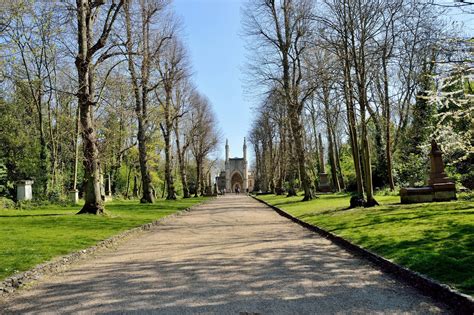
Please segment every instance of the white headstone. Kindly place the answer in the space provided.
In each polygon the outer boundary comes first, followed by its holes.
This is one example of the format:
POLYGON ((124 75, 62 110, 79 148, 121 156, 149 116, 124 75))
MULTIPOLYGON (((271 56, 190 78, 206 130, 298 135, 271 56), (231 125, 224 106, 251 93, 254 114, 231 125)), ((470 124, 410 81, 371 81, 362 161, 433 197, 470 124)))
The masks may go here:
POLYGON ((71 203, 75 205, 78 204, 79 200, 79 190, 76 189, 74 190, 69 191, 69 196, 71 203))
POLYGON ((17 199, 18 201, 25 200, 31 200, 32 198, 32 184, 35 182, 31 180, 23 180, 17 182, 17 199))

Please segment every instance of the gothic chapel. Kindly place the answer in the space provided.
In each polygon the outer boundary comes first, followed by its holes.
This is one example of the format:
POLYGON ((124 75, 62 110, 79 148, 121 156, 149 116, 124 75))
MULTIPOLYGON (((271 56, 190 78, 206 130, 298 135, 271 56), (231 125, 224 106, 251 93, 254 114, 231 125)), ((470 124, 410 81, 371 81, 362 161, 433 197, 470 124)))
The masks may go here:
POLYGON ((243 158, 229 158, 229 147, 228 140, 226 140, 225 153, 225 170, 221 172, 217 179, 217 183, 219 191, 223 192, 225 188, 225 192, 234 192, 238 189, 243 193, 253 191, 254 184, 254 180, 253 175, 248 169, 247 151, 247 147, 245 138, 244 137, 243 150, 243 158))

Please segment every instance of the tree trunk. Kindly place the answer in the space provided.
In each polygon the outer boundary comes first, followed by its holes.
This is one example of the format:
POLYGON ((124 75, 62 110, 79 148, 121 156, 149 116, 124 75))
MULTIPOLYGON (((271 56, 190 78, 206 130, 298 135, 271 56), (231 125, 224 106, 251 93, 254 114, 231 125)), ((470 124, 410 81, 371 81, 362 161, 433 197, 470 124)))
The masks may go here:
POLYGON ((343 176, 342 169, 340 163, 340 152, 338 142, 335 136, 335 133, 333 133, 333 141, 335 152, 335 156, 336 164, 338 172, 340 187, 343 191, 345 189, 345 185, 343 176))
POLYGON ((148 168, 146 146, 146 141, 144 133, 145 133, 145 129, 143 125, 142 119, 139 119, 138 134, 139 159, 140 169, 142 180, 142 197, 140 200, 141 203, 153 203, 154 201, 153 188, 150 174, 148 168))
POLYGON ((129 198, 130 182, 130 178, 131 174, 132 166, 129 166, 128 169, 127 176, 127 180, 125 196, 128 200, 129 198))
MULTIPOLYGON (((79 101, 78 101, 81 108, 80 113, 82 129, 82 137, 84 145, 83 151, 84 155, 84 195, 85 203, 79 214, 85 213, 96 214, 102 214, 104 211, 104 205, 101 197, 100 182, 100 171, 99 152, 97 146, 96 134, 94 128, 91 116, 91 109, 92 109, 87 93, 84 93, 80 88, 78 95, 79 101)), ((81 78, 79 78, 79 84, 82 85, 81 78)))
POLYGON ((79 88, 77 93, 78 101, 78 105, 80 108, 80 119, 82 130, 84 161, 84 194, 85 204, 78 214, 82 214, 86 213, 93 214, 103 214, 104 208, 100 193, 99 153, 97 148, 96 135, 92 118, 92 109, 93 101, 90 92, 93 90, 90 81, 92 76, 91 69, 91 62, 89 56, 89 46, 92 36, 90 27, 92 27, 91 19, 92 19, 88 1, 84 0, 77 0, 78 38, 78 46, 79 50, 75 62, 77 68, 79 88))
POLYGON ((137 175, 134 175, 134 181, 133 192, 133 196, 134 198, 138 198, 139 192, 138 182, 137 175))
POLYGON ((176 121, 175 132, 177 151, 178 161, 179 167, 179 171, 181 179, 183 190, 183 198, 190 198, 189 187, 188 188, 187 175, 185 161, 184 156, 185 152, 185 148, 182 149, 180 145, 179 131, 179 127, 177 122, 176 121))
POLYGON ((171 143, 171 133, 173 129, 173 123, 170 116, 171 116, 171 87, 165 83, 165 94, 166 94, 164 106, 164 117, 165 115, 164 128, 162 125, 162 131, 164 139, 165 145, 165 178, 167 185, 167 200, 176 200, 176 195, 172 173, 172 166, 171 143))
POLYGON ((46 173, 48 168, 47 165, 47 145, 44 130, 44 126, 42 110, 42 104, 41 97, 42 99, 41 92, 38 97, 38 103, 39 101, 38 107, 40 140, 40 161, 41 165, 40 167, 42 174, 40 177, 40 186, 41 184, 43 194, 45 195, 47 194, 48 180, 46 173))
POLYGON ((358 78, 357 84, 358 88, 359 101, 361 121, 361 137, 362 153, 363 165, 365 173, 365 191, 367 196, 367 200, 365 204, 366 207, 370 207, 378 204, 374 197, 372 174, 371 160, 367 126, 366 114, 368 101, 367 98, 366 82, 365 61, 364 56, 362 51, 361 63, 355 64, 356 73, 358 72, 357 78, 358 78))
POLYGON ((269 135, 269 144, 270 164, 270 181, 269 185, 270 191, 271 193, 275 193, 275 167, 274 148, 273 139, 272 135, 269 135))
POLYGON ((195 196, 193 197, 198 197, 201 189, 202 175, 202 159, 198 157, 197 159, 196 157, 196 179, 195 196))
POLYGON ((167 195, 166 199, 169 200, 176 200, 176 195, 175 191, 174 184, 171 167, 172 162, 171 159, 172 159, 171 154, 171 140, 168 131, 167 131, 164 137, 165 143, 165 176, 167 184, 167 195))
POLYGON ((135 103, 135 110, 138 122, 138 127, 137 136, 139 152, 139 161, 142 184, 142 197, 140 200, 141 203, 153 203, 154 201, 153 187, 150 174, 148 167, 146 145, 146 135, 148 114, 147 111, 147 99, 148 93, 147 86, 148 78, 147 74, 149 70, 148 67, 148 26, 145 21, 146 19, 146 9, 142 7, 142 32, 144 45, 142 54, 143 58, 141 70, 142 81, 140 86, 136 72, 133 57, 133 53, 130 10, 130 3, 126 1, 125 6, 126 29, 127 37, 127 45, 128 66, 131 77, 132 86, 134 91, 135 103))
POLYGON ((353 158, 355 173, 356 173, 357 193, 359 198, 362 199, 364 198, 363 182, 362 177, 361 160, 360 162, 359 147, 357 137, 356 121, 353 102, 352 87, 350 76, 350 70, 347 65, 348 61, 345 61, 346 66, 344 72, 346 85, 344 91, 346 102, 348 125, 349 133, 351 144, 351 150, 353 158))
POLYGON ((80 122, 80 107, 78 106, 76 110, 76 122, 74 138, 75 139, 74 144, 75 155, 74 156, 74 164, 73 181, 73 185, 72 189, 75 190, 77 189, 78 166, 79 154, 79 141, 78 136, 79 138, 80 122))
POLYGON ((382 64, 384 80, 384 86, 385 120, 385 129, 386 127, 385 133, 386 137, 385 141, 386 141, 385 147, 386 155, 388 181, 391 192, 395 188, 392 169, 393 168, 392 163, 391 145, 390 122, 391 116, 389 94, 389 89, 388 74, 387 67, 388 67, 386 58, 384 53, 382 57, 382 64))
POLYGON ((331 128, 328 125, 328 147, 329 161, 331 169, 331 173, 332 181, 333 186, 336 191, 340 193, 341 189, 337 172, 336 159, 334 146, 331 128))
POLYGON ((278 167, 278 176, 276 186, 276 195, 282 195, 283 193, 283 186, 284 180, 286 176, 286 170, 285 172, 286 164, 287 151, 286 148, 286 137, 285 133, 284 124, 282 120, 279 128, 280 142, 279 146, 278 167))
POLYGON ((298 162, 298 166, 302 184, 302 187, 304 191, 304 196, 303 201, 308 201, 314 198, 311 191, 311 184, 308 175, 306 171, 306 167, 304 149, 303 141, 302 126, 298 115, 294 112, 290 112, 290 122, 295 144, 296 155, 298 162))
POLYGON ((291 131, 291 127, 287 134, 288 136, 287 142, 288 144, 288 154, 289 152, 288 159, 288 186, 287 197, 297 196, 297 192, 295 188, 296 172, 298 171, 294 168, 296 168, 298 164, 298 160, 294 149, 294 139, 292 129, 291 131))

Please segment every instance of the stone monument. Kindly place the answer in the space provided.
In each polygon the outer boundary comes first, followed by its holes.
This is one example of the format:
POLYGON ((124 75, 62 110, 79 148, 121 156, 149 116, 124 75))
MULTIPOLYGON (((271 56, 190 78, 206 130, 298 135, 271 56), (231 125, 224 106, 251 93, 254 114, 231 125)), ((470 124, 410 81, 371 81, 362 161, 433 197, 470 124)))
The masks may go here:
POLYGON ((78 204, 79 200, 79 190, 77 189, 73 189, 69 191, 69 199, 71 203, 75 205, 78 204))
POLYGON ((444 169, 444 164, 442 158, 442 153, 437 144, 433 139, 431 143, 430 162, 430 178, 428 184, 433 188, 435 201, 447 201, 456 199, 456 192, 455 183, 449 178, 447 176, 444 169))
POLYGON ((322 143, 321 134, 319 134, 319 152, 320 156, 319 156, 321 168, 319 175, 319 183, 318 190, 321 192, 331 192, 331 187, 329 181, 328 175, 325 171, 324 156, 324 149, 322 143))
POLYGON ((17 185, 17 201, 30 200, 32 199, 32 184, 35 182, 32 180, 21 180, 16 183, 17 185))
POLYGON ((447 176, 444 170, 444 164, 442 158, 442 152, 434 139, 431 143, 430 162, 430 177, 428 182, 429 186, 417 188, 402 188, 400 191, 401 203, 415 203, 439 201, 445 201, 456 200, 456 194, 455 183, 449 178, 447 176))

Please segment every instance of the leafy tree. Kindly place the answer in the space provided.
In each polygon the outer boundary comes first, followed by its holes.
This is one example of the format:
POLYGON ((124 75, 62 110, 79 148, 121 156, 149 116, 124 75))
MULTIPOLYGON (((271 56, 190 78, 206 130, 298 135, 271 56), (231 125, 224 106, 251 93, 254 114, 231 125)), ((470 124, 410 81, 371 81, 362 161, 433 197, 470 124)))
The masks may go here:
POLYGON ((7 195, 7 182, 6 184, 7 176, 7 171, 6 166, 3 160, 1 158, 0 161, 0 196, 4 196, 7 195))

